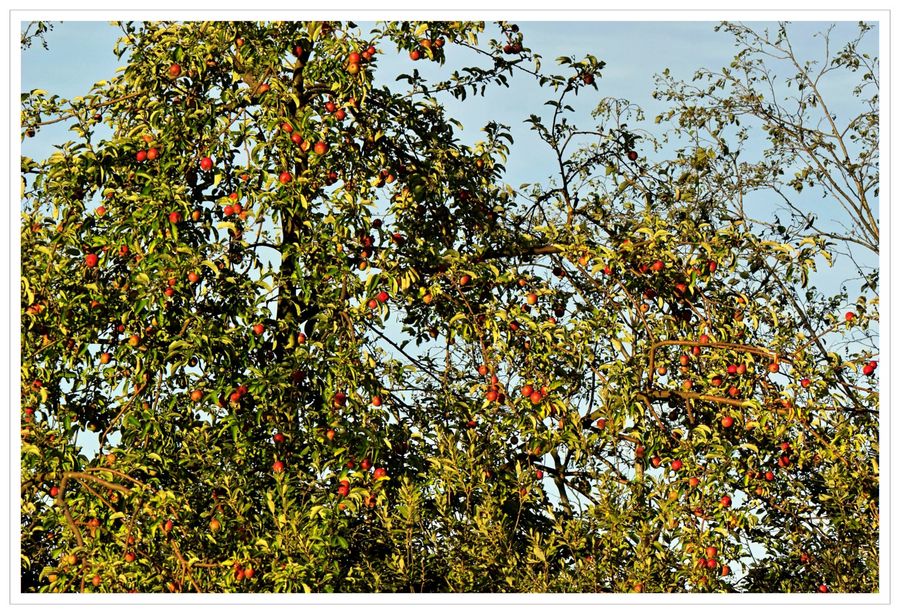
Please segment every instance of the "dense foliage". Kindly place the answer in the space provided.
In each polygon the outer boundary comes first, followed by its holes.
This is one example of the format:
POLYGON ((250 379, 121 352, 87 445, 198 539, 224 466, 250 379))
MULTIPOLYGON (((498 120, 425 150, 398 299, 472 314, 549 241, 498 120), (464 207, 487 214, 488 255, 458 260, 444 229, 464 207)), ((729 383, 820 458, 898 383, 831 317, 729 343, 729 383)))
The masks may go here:
MULTIPOLYGON (((830 237, 757 225, 723 202, 741 191, 735 169, 716 147, 697 141, 668 156, 630 127, 642 118, 627 101, 602 98, 590 130, 572 124, 570 101, 595 97, 604 63, 593 57, 559 59, 559 76, 545 72, 516 25, 460 22, 386 23, 369 32, 349 23, 121 23, 124 70, 74 101, 37 91, 23 94, 23 139, 51 121, 70 121, 72 137, 45 160, 22 159, 22 590, 139 592, 462 591, 876 591, 879 557, 877 348, 858 340, 877 323, 877 276, 859 298, 822 294, 807 282, 830 258, 830 237), (503 182, 505 160, 518 153, 505 125, 489 124, 480 143, 464 144, 445 103, 477 104, 485 88, 500 87, 516 74, 538 80, 552 99, 528 120, 558 164, 557 176, 514 189, 503 182), (430 84, 414 69, 457 52, 489 60, 430 84), (379 57, 409 53, 410 71, 398 81, 379 73, 379 57)), ((741 122, 721 107, 700 121, 741 122)), ((686 91, 669 98, 691 105, 686 91)))

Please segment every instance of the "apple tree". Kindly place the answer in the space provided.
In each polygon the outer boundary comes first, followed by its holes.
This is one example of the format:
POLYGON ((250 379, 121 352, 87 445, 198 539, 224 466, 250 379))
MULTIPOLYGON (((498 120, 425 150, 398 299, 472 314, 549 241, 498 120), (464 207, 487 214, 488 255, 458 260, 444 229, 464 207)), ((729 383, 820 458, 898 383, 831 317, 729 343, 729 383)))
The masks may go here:
POLYGON ((593 56, 559 58, 557 75, 546 71, 517 25, 504 22, 389 22, 365 30, 350 22, 148 22, 120 24, 123 71, 72 101, 37 91, 23 94, 22 133, 28 139, 48 123, 66 121, 72 135, 45 160, 22 159, 21 531, 22 591, 185 592, 464 592, 873 591, 878 589, 878 395, 872 350, 843 341, 877 323, 877 296, 847 308, 847 296, 824 296, 807 282, 830 256, 826 237, 776 241, 720 206, 720 186, 705 179, 715 153, 698 145, 667 157, 628 101, 596 97, 604 63, 593 56), (463 143, 451 105, 471 103, 513 78, 536 79, 551 99, 528 118, 556 173, 516 188, 504 183, 505 162, 519 153, 506 126, 492 121, 478 143, 463 143), (596 127, 578 127, 572 118, 575 99, 595 104, 596 127), (382 75, 378 63, 387 54, 402 54, 409 74, 382 75), (417 68, 428 62, 444 71, 442 81, 427 80, 417 68), (466 69, 442 69, 454 54, 475 58, 466 69))

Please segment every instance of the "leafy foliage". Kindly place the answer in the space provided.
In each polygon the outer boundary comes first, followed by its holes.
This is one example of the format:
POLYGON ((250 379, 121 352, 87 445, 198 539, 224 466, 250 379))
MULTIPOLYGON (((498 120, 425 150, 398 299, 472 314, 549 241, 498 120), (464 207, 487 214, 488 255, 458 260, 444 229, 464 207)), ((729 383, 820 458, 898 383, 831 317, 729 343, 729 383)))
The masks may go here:
POLYGON ((878 590, 878 399, 871 348, 843 341, 878 322, 877 296, 860 296, 851 316, 837 315, 850 298, 822 295, 806 282, 830 251, 824 237, 777 241, 721 206, 722 183, 707 176, 720 154, 702 144, 655 163, 637 151, 654 147, 649 136, 629 129, 641 112, 625 100, 602 99, 591 131, 570 123, 572 97, 594 90, 604 63, 596 58, 560 58, 561 75, 546 74, 515 24, 498 23, 501 39, 484 41, 486 24, 465 22, 387 23, 367 35, 353 24, 328 22, 124 22, 117 52, 128 59, 124 71, 71 102, 38 91, 23 95, 23 136, 51 121, 69 121, 74 137, 45 160, 22 160, 22 550, 24 591, 256 592, 409 591, 753 591, 878 590), (552 93, 548 118, 532 115, 529 122, 559 163, 556 178, 516 189, 503 183, 504 162, 516 152, 507 126, 491 122, 479 143, 465 144, 439 93, 468 101, 518 72, 530 74, 552 93), (374 81, 380 56, 397 49, 415 62, 438 62, 462 46, 492 60, 432 85, 414 70, 398 79, 410 88, 402 95, 374 81), (96 435, 96 454, 80 445, 88 432, 96 435))

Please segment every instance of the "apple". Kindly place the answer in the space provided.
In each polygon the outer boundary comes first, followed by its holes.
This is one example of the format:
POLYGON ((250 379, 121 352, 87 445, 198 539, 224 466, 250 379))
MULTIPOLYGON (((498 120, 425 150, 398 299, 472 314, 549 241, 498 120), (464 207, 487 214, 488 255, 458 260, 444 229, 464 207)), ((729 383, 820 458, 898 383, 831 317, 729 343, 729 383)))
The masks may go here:
POLYGON ((679 471, 683 466, 683 462, 679 459, 677 459, 671 462, 671 469, 674 471, 679 471))
POLYGON ((410 51, 409 56, 411 60, 416 61, 420 59, 421 58, 421 54, 419 50, 417 49, 412 49, 414 50, 410 51))
POLYGON ((695 477, 691 477, 688 481, 689 485, 691 488, 695 488, 699 485, 700 481, 699 478, 695 477))
POLYGON ((655 272, 657 272, 661 271, 665 268, 665 264, 661 260, 657 260, 651 265, 650 269, 655 272))
POLYGON ((273 441, 277 444, 279 444, 284 443, 285 439, 285 435, 279 432, 276 432, 273 437, 273 441))
POLYGON ((365 458, 361 461, 360 466, 363 471, 368 471, 371 466, 371 462, 369 458, 365 458))
POLYGON ((190 398, 193 402, 197 402, 201 400, 202 398, 202 391, 197 389, 194 389, 190 394, 190 398))
POLYGON ((542 401, 543 397, 542 393, 538 390, 534 390, 529 396, 530 402, 535 405, 538 404, 542 401))
POLYGON ((635 454, 636 458, 643 458, 645 454, 645 447, 641 445, 637 445, 635 449, 635 454))
POLYGON ((338 109, 334 114, 334 118, 338 121, 343 121, 346 117, 346 111, 343 109, 338 109))
POLYGON ((607 422, 607 420, 603 418, 599 418, 596 423, 596 427, 601 430, 605 429, 607 422))
POLYGON ((808 378, 801 378, 800 383, 801 387, 805 388, 809 388, 811 384, 811 380, 808 378))
POLYGON ((734 419, 730 416, 724 416, 721 420, 721 425, 725 428, 729 428, 733 425, 734 421, 734 419))
POLYGON ((336 433, 334 429, 329 428, 326 432, 325 436, 329 441, 333 441, 335 437, 336 433))
POLYGON ((829 592, 827 585, 823 583, 818 586, 818 592, 823 593, 825 593, 829 592))
POLYGON ((356 52, 352 52, 348 55, 347 62, 353 64, 359 64, 361 60, 360 54, 356 52))
POLYGON ((98 575, 94 575, 91 581, 92 585, 95 587, 99 586, 101 583, 101 577, 98 575))
POLYGON ((720 500, 720 503, 722 507, 726 507, 726 508, 730 507, 732 503, 732 499, 727 495, 723 495, 720 500))
POLYGON ((769 470, 765 472, 764 477, 766 481, 773 481, 775 476, 774 477, 774 473, 770 470, 769 470))
POLYGON ((328 151, 329 147, 327 143, 323 141, 319 141, 314 144, 313 150, 317 155, 321 156, 325 155, 328 151))
POLYGON ((168 218, 170 223, 175 224, 179 224, 182 220, 182 214, 176 211, 174 211, 169 213, 168 218))
POLYGON ((538 299, 537 295, 535 293, 531 293, 527 295, 526 300, 529 305, 534 305, 537 303, 538 299))
POLYGON ((386 302, 389 298, 388 292, 384 291, 380 291, 377 296, 377 300, 382 303, 386 302))
POLYGON ((852 321, 856 318, 856 314, 852 311, 848 311, 845 315, 845 319, 848 323, 852 321))
POLYGON ((299 145, 303 142, 303 138, 299 132, 293 132, 290 137, 291 140, 295 145, 299 145))
POLYGON ((459 283, 460 286, 464 286, 470 283, 471 279, 470 275, 465 274, 460 278, 459 283))
POLYGON ((214 533, 216 532, 221 528, 221 524, 219 520, 215 518, 212 518, 209 524, 210 531, 214 533))
POLYGON ((627 152, 627 156, 630 161, 636 161, 638 157, 638 155, 636 151, 631 150, 627 152))
POLYGON ((193 271, 192 271, 188 273, 188 281, 193 284, 198 282, 200 278, 199 274, 193 271))
POLYGON ((287 171, 283 171, 279 176, 279 182, 283 185, 290 183, 292 181, 292 177, 291 173, 287 171))
POLYGON ((293 132, 293 126, 288 122, 283 122, 281 125, 282 130, 287 133, 289 133, 293 132))
POLYGON ((378 304, 377 300, 373 298, 368 301, 368 305, 369 309, 373 310, 377 309, 378 305, 378 304))
POLYGON ((379 480, 387 478, 387 471, 383 468, 379 467, 374 470, 373 474, 374 480, 379 480))
POLYGON ((157 148, 153 147, 154 148, 151 148, 147 151, 146 158, 151 161, 155 160, 159 157, 159 152, 157 148))
POLYGON ((339 391, 334 394, 333 399, 333 403, 335 407, 341 407, 346 404, 347 396, 344 392, 339 391))
POLYGON ((535 474, 537 479, 539 480, 543 479, 544 474, 542 470, 538 469, 537 469, 535 474))
POLYGON ((277 474, 278 473, 282 473, 284 470, 284 463, 281 461, 276 460, 273 464, 272 467, 272 471, 277 474))
POLYGON ((54 486, 50 488, 49 493, 52 498, 56 498, 59 494, 59 490, 57 486, 54 486))
POLYGON ((208 171, 212 169, 213 165, 213 160, 209 157, 202 157, 199 164, 201 169, 204 171, 208 171))
POLYGON ((174 63, 168 68, 168 73, 169 77, 174 79, 180 76, 182 70, 179 64, 174 63))
POLYGON ((129 551, 124 556, 124 560, 128 563, 130 563, 134 561, 136 557, 134 553, 129 551))
POLYGON ((740 392, 740 391, 737 387, 732 385, 728 389, 728 395, 733 398, 737 398, 739 396, 740 392))
POLYGON ((229 217, 233 215, 234 215, 235 211, 233 205, 226 205, 223 210, 223 214, 225 217, 229 217))
POLYGON ((656 456, 655 456, 651 458, 651 465, 655 468, 657 468, 661 465, 662 461, 660 457, 656 456))

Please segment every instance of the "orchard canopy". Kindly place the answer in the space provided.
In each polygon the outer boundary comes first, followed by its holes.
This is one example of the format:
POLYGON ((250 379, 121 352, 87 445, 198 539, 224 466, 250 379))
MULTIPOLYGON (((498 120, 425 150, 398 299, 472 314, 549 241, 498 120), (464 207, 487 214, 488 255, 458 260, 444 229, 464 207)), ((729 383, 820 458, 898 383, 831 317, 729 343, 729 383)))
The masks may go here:
MULTIPOLYGON (((733 38, 737 55, 726 69, 701 68, 692 82, 657 75, 655 96, 668 110, 649 122, 635 104, 603 93, 604 61, 592 55, 544 59, 529 45, 527 27, 504 22, 209 22, 118 23, 121 70, 71 100, 39 89, 22 93, 22 140, 39 139, 46 125, 64 121, 70 130, 46 159, 21 158, 21 590, 25 592, 875 592, 879 590, 878 291, 878 60, 872 24, 850 24, 849 37, 832 40, 826 62, 809 63, 793 54, 790 23, 760 30, 726 22, 718 36, 733 38), (469 143, 453 113, 516 80, 529 80, 544 92, 525 117, 499 116, 469 143), (553 161, 522 186, 504 181, 510 158, 531 156, 553 161), (543 151, 517 149, 508 124, 523 122, 541 139, 543 151), (591 105, 593 124, 575 125, 573 105, 591 105), (835 73, 844 81, 836 102, 823 87, 835 73), (402 74, 380 71, 387 58, 402 59, 402 74)), ((53 24, 23 24, 23 49, 53 24)))

